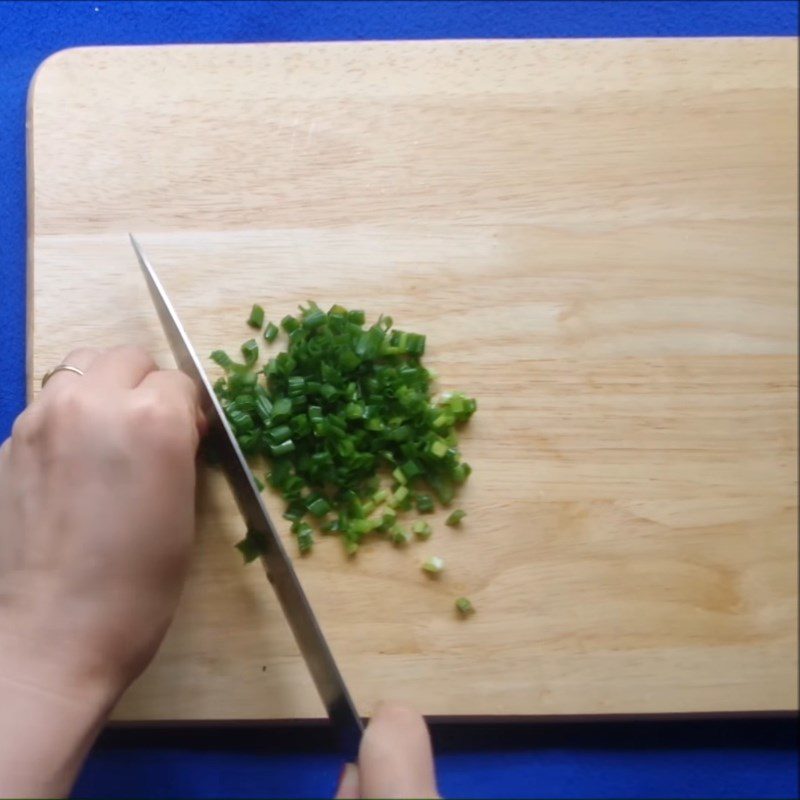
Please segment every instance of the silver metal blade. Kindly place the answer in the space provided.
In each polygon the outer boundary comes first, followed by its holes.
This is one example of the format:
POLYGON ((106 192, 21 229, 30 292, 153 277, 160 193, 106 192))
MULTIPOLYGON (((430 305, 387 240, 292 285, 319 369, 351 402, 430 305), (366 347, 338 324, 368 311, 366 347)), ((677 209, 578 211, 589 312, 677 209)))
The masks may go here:
POLYGON ((332 654, 290 560, 268 515, 250 470, 198 357, 160 281, 135 238, 129 235, 164 331, 179 368, 195 382, 200 394, 202 407, 209 420, 209 433, 246 525, 266 542, 266 552, 262 559, 268 580, 272 585, 336 732, 341 746, 349 760, 355 761, 363 726, 332 654))

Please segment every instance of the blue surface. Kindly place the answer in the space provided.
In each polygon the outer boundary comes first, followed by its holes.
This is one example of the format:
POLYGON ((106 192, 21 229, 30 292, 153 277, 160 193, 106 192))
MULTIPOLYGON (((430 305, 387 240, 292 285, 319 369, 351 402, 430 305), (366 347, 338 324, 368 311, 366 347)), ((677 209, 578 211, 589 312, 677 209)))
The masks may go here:
MULTIPOLYGON (((503 726, 434 726, 434 743, 441 790, 445 797, 472 798, 562 797, 567 798, 795 797, 797 780, 796 733, 793 721, 724 721, 503 726)), ((327 735, 319 727, 238 730, 233 732, 188 730, 151 732, 117 731, 111 733, 88 764, 75 795, 86 797, 190 796, 195 797, 331 797, 341 764, 327 746, 327 735)))
MULTIPOLYGON (((96 2, 0 2, 0 307, 4 340, 0 355, 0 438, 5 437, 24 402, 25 264, 25 190, 24 121, 26 89, 35 68, 47 55, 66 47, 95 44, 118 44, 489 37, 731 36, 797 35, 798 8, 791 0, 747 2, 259 2, 96 2)), ((785 722, 730 721, 725 723, 531 726, 508 728, 436 729, 436 740, 442 789, 446 795, 469 797, 797 797, 798 768, 793 727, 785 722)), ((81 796, 279 796, 292 797, 330 795, 340 766, 318 730, 238 732, 121 731, 105 737, 89 761, 76 791, 81 796)))

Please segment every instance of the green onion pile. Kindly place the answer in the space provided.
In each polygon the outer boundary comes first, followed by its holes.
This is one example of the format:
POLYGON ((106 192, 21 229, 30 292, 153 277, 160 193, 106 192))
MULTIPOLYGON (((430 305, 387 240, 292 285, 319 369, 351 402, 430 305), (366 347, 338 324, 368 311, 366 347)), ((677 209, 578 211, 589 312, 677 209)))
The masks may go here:
MULTIPOLYGON (((313 548, 315 530, 340 536, 349 555, 355 554, 366 537, 380 535, 399 545, 431 536, 430 524, 418 518, 409 527, 402 522, 403 512, 432 513, 437 504, 450 505, 457 489, 472 472, 459 454, 456 430, 476 411, 476 400, 454 392, 433 400, 431 386, 434 375, 421 364, 426 342, 424 335, 394 329, 391 317, 383 316, 367 327, 364 312, 334 305, 327 313, 311 301, 297 316, 284 316, 279 327, 288 335, 288 347, 259 367, 259 343, 253 338, 241 345, 242 360, 237 362, 221 350, 210 356, 226 373, 214 387, 243 452, 249 456, 266 456, 272 466, 265 479, 286 500, 285 518, 290 521, 301 554, 313 548)), ((255 305, 247 322, 271 344, 279 334, 278 325, 266 321, 263 307, 255 305)), ((237 545, 249 562, 261 553, 259 543, 250 535, 237 545)), ((465 514, 458 508, 447 518, 448 525, 458 525, 465 514)))

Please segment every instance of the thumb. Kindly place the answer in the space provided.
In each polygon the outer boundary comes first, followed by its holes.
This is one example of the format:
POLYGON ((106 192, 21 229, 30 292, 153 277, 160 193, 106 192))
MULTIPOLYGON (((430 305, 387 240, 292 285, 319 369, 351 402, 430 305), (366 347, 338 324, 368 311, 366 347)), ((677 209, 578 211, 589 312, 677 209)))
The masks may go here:
POLYGON ((342 770, 336 795, 334 800, 355 800, 361 797, 359 783, 359 772, 357 766, 352 763, 346 763, 342 770))
POLYGON ((430 738, 427 727, 422 717, 416 712, 402 706, 391 704, 381 704, 371 719, 362 739, 360 748, 358 769, 361 798, 438 798, 430 738))

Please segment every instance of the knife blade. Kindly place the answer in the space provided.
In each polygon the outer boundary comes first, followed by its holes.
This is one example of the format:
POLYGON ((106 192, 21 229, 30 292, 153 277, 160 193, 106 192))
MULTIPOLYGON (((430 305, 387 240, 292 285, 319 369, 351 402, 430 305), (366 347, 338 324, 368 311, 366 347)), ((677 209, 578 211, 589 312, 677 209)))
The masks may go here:
POLYGON ((164 332, 179 369, 189 376, 197 386, 203 410, 209 422, 209 434, 240 511, 248 528, 267 544, 261 560, 268 579, 272 585, 333 726, 341 749, 350 762, 356 760, 363 726, 339 669, 286 551, 265 508, 251 471, 230 427, 203 367, 156 273, 133 235, 129 235, 164 332))

